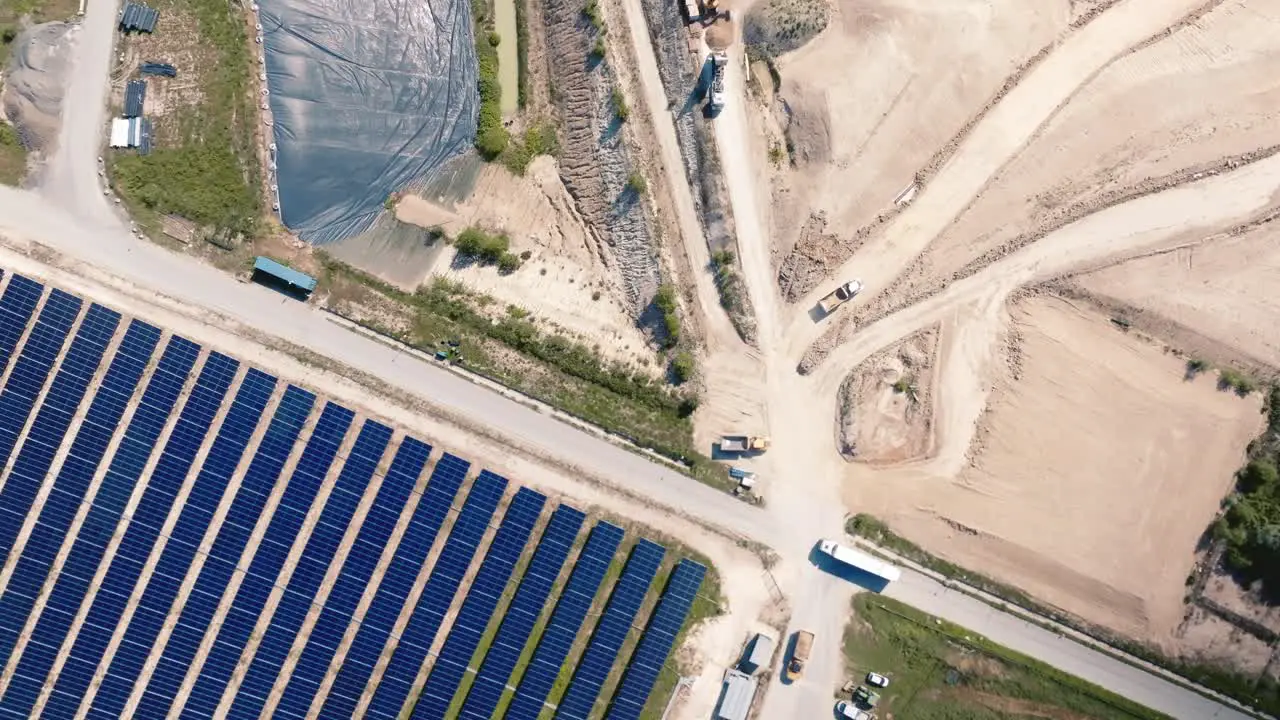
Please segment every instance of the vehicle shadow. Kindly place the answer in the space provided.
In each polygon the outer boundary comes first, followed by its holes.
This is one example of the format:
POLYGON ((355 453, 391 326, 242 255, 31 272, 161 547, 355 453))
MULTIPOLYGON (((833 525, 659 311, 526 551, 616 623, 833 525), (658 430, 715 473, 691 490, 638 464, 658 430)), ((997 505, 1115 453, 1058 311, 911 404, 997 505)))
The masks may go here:
POLYGON ((815 304, 809 309, 808 313, 811 320, 815 324, 825 319, 829 315, 822 308, 820 304, 815 304))
POLYGON ((809 561, 821 571, 852 583, 872 592, 880 593, 888 586, 889 581, 836 560, 820 550, 816 543, 809 553, 809 561))
POLYGON ((793 680, 788 677, 787 669, 792 661, 794 655, 798 634, 797 632, 793 632, 788 638, 783 656, 780 670, 778 675, 780 683, 787 686, 794 684, 799 680, 793 680))

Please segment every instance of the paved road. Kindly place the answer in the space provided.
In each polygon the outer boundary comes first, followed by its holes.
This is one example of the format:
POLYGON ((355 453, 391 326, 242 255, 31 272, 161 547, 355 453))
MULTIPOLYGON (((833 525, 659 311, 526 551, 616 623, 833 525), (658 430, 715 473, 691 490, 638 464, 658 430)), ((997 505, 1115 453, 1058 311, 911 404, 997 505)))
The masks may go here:
MULTIPOLYGON (((116 8, 112 0, 90 0, 64 111, 64 123, 59 150, 50 163, 41 195, 0 187, 0 230, 12 230, 139 286, 224 315, 250 327, 310 349, 413 393, 472 421, 484 423, 540 451, 616 481, 660 503, 676 507, 779 549, 787 562, 804 562, 798 551, 812 542, 810 527, 780 521, 777 515, 731 500, 666 468, 423 362, 412 361, 384 345, 349 332, 328 321, 320 311, 256 286, 248 286, 190 257, 173 254, 129 235, 96 184, 96 159, 105 124, 104 106, 116 8)), ((889 589, 889 595, 967 627, 1109 689, 1187 720, 1248 717, 1190 692, 967 597, 955 594, 923 575, 905 571, 903 580, 889 589)), ((821 624, 823 666, 835 666, 842 613, 853 588, 812 568, 800 567, 796 587, 782 587, 791 598, 797 617, 821 624)), ((794 694, 805 695, 804 708, 826 703, 830 696, 830 678, 824 677, 770 692, 782 702, 794 694)))

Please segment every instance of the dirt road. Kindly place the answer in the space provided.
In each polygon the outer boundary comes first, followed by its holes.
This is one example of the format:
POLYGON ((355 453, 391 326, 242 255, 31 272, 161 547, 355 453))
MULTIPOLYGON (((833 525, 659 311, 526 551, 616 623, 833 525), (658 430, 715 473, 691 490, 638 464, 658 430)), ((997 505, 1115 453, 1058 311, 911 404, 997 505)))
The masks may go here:
POLYGON ((847 277, 861 277, 869 290, 853 303, 864 302, 880 289, 888 286, 980 193, 993 177, 1083 85, 1108 64, 1201 4, 1203 0, 1125 0, 1067 39, 995 106, 976 126, 934 178, 922 188, 911 205, 832 274, 832 279, 806 295, 789 313, 788 341, 795 360, 826 328, 826 323, 814 323, 807 313, 819 300, 847 277))

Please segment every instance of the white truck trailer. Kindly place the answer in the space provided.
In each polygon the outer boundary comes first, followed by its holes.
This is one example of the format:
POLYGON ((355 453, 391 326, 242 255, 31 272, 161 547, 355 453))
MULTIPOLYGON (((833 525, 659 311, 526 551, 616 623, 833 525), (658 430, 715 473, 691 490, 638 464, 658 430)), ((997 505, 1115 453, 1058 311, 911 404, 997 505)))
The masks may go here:
POLYGON ((888 582, 892 582, 900 579, 901 571, 897 567, 865 553, 842 545, 832 540, 822 540, 818 548, 821 552, 840 562, 876 576, 888 582))

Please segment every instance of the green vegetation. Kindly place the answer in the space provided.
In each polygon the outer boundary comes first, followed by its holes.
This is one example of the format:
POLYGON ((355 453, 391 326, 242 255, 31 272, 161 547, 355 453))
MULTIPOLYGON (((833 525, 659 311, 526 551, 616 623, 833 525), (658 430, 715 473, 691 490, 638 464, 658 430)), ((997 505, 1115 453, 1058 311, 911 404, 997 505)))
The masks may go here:
POLYGON ((1186 375, 1189 380, 1195 377, 1209 369, 1209 365, 1207 361, 1201 359, 1193 358, 1186 361, 1186 375))
POLYGON ((478 87, 480 104, 478 118, 476 145, 478 151, 487 160, 496 160, 507 148, 510 137, 502 122, 501 101, 501 85, 499 77, 499 63, 496 44, 484 39, 485 33, 481 30, 487 27, 487 22, 483 17, 483 3, 474 3, 475 12, 474 21, 476 41, 475 45, 478 62, 478 87))
POLYGON ((549 119, 535 123, 525 131, 521 138, 511 138, 500 160, 513 174, 524 175, 530 163, 540 155, 556 156, 559 152, 559 143, 554 122, 549 119))
POLYGON ((664 319, 664 326, 666 333, 665 346, 669 348, 674 347, 679 343, 681 329, 675 287, 668 283, 660 286, 655 296, 654 302, 661 311, 664 319))
POLYGON ((10 125, 0 122, 0 184, 16 186, 21 182, 25 174, 26 166, 26 153, 16 130, 10 125))
POLYGON ((742 301, 745 291, 742 280, 736 269, 734 253, 729 250, 720 250, 712 253, 711 260, 722 305, 732 315, 741 313, 743 309, 742 301))
POLYGON ((752 7, 746 16, 744 28, 744 41, 756 54, 771 58, 777 57, 799 48, 824 30, 829 22, 831 11, 830 6, 821 0, 768 0, 752 7))
POLYGON ((1261 580, 1267 597, 1274 602, 1280 595, 1280 472, 1276 469, 1280 461, 1280 389, 1273 387, 1268 396, 1268 424, 1263 436, 1251 444, 1248 463, 1237 473, 1236 493, 1227 499, 1227 511, 1215 522, 1214 535, 1226 544, 1227 550, 1225 558, 1227 565, 1248 580, 1261 580))
POLYGON ((606 43, 603 35, 598 35, 595 40, 591 53, 592 58, 598 61, 605 59, 607 48, 606 43))
POLYGON ((488 43, 493 47, 499 47, 501 42, 501 35, 495 30, 488 31, 487 37, 488 43))
POLYGON ((626 185, 627 189, 639 195, 644 195, 648 189, 647 182, 644 176, 639 171, 632 171, 628 177, 626 185))
POLYGON ((768 158, 771 164, 776 167, 781 165, 787 156, 784 148, 782 144, 778 142, 771 142, 768 154, 768 158))
POLYGON ((529 92, 528 52, 529 40, 528 20, 526 0, 515 0, 515 10, 517 31, 518 107, 523 110, 527 105, 529 92))
POLYGON ((671 365, 674 379, 677 384, 682 384, 692 378, 696 369, 696 363, 691 353, 681 350, 673 357, 671 365))
POLYGON ((599 33, 603 34, 608 32, 597 0, 587 0, 583 13, 589 20, 593 28, 599 33))
POLYGON ((966 629, 932 617, 889 599, 863 592, 853 599, 855 618, 846 629, 843 643, 848 667, 856 679, 872 670, 890 677, 891 685, 880 692, 879 714, 923 720, 1000 720, 1025 717, 1086 718, 1097 720, 1157 720, 1167 717, 997 644, 966 629))
POLYGON ((468 369, 600 427, 631 442, 684 464, 695 478, 726 491, 732 488, 721 467, 693 448, 691 414, 699 405, 695 393, 675 389, 658 379, 602 357, 598 351, 557 332, 549 331, 531 319, 515 318, 492 306, 491 298, 440 278, 410 294, 320 253, 316 257, 324 264, 321 293, 383 308, 393 307, 384 313, 401 320, 405 330, 394 330, 366 321, 356 321, 376 331, 431 353, 447 347, 454 360, 468 369))
POLYGON ((630 115, 630 109, 623 91, 618 87, 614 87, 611 96, 612 104, 616 115, 621 122, 627 122, 630 115))
POLYGON ((176 0, 164 11, 194 16, 200 36, 191 43, 212 55, 186 71, 194 74, 203 97, 198 108, 186 108, 157 122, 155 149, 147 156, 121 152, 113 156, 112 175, 117 192, 140 214, 142 223, 154 222, 156 214, 175 214, 224 234, 252 236, 260 229, 260 173, 255 138, 256 107, 250 72, 253 62, 246 37, 244 19, 238 7, 219 0, 176 0))
POLYGON ((1219 370, 1219 379, 1218 384, 1219 388, 1224 390, 1229 389, 1233 390, 1236 394, 1242 397, 1246 396, 1258 389, 1257 383, 1247 375, 1239 371, 1228 368, 1223 368, 1219 370))
POLYGON ((491 265, 496 264, 503 274, 512 272, 520 267, 521 261, 519 257, 509 251, 509 238, 504 234, 491 235, 473 225, 463 230, 453 242, 460 256, 471 259, 482 264, 491 265))
MULTIPOLYGON (((870 515, 860 514, 848 519, 845 531, 865 538, 948 578, 957 580, 1001 599, 1089 635, 1120 651, 1167 669, 1191 681, 1273 714, 1280 712, 1280 688, 1269 678, 1258 681, 1217 667, 1172 659, 1150 646, 1085 623, 1076 618, 1039 603, 1021 591, 950 563, 929 553, 908 540, 895 534, 884 523, 870 515)), ((1280 418, 1273 412, 1268 437, 1272 438, 1273 448, 1280 452, 1280 418)))

